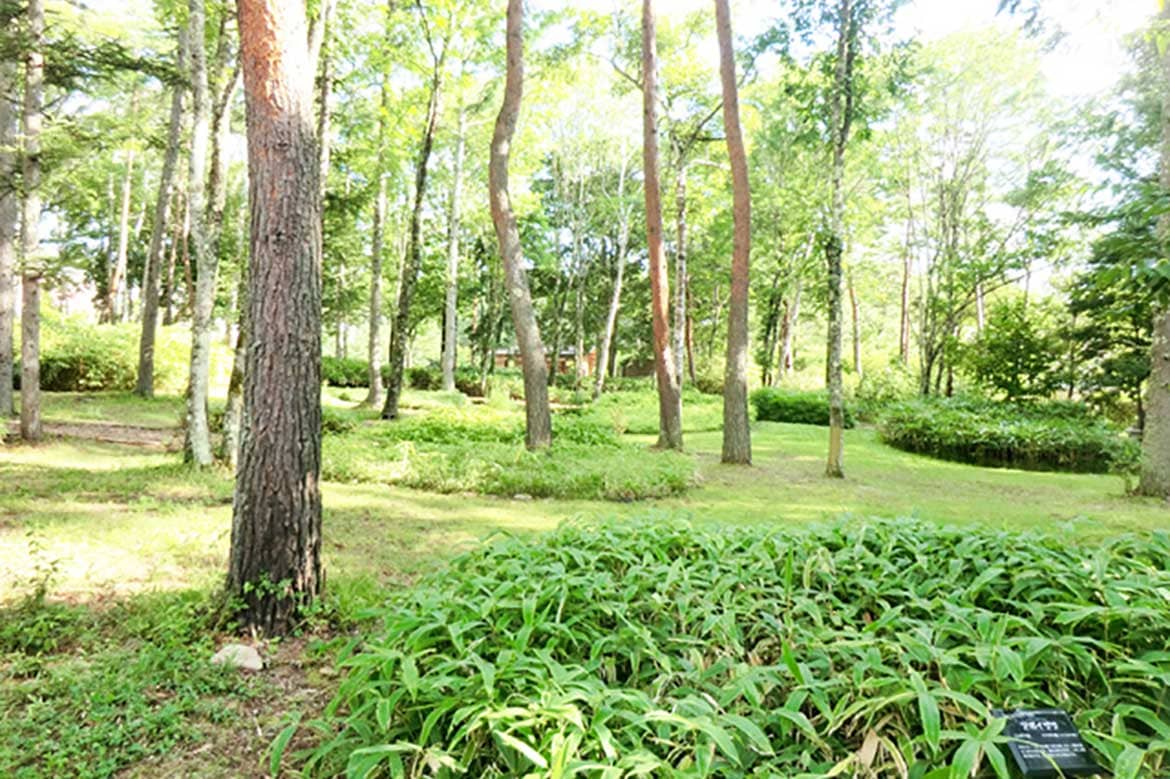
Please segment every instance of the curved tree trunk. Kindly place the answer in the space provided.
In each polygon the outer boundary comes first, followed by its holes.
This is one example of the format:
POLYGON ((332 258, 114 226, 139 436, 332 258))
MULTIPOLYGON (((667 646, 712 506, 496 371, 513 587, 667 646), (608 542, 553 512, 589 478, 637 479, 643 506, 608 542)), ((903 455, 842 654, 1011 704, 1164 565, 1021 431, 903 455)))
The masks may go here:
POLYGON ((442 387, 445 392, 455 391, 455 372, 457 364, 458 334, 457 319, 459 254, 460 207, 460 193, 465 143, 466 122, 464 108, 460 106, 458 117, 458 125, 448 213, 447 273, 445 295, 442 361, 442 387))
POLYGON ((630 226, 630 214, 624 203, 624 196, 628 164, 623 151, 618 186, 618 197, 620 219, 613 293, 607 315, 605 328, 600 345, 598 359, 595 371, 595 381, 593 395, 595 400, 602 394, 615 335, 617 319, 619 313, 624 281, 624 274, 628 249, 630 226))
POLYGON ((729 4, 727 0, 715 0, 720 54, 724 125, 733 177, 733 199, 734 230, 728 341, 724 389, 722 462, 736 464, 751 464, 751 448, 747 387, 751 226, 751 205, 747 161, 740 122, 729 4))
POLYGON ((670 340, 669 300, 670 294, 664 243, 656 108, 657 98, 657 62, 655 20, 653 0, 642 0, 643 115, 643 153, 644 185, 652 308, 652 320, 659 402, 660 422, 658 447, 670 449, 683 449, 681 395, 670 340))
POLYGON ((529 449, 542 449, 551 446, 552 433, 547 386, 547 368, 544 349, 530 294, 516 219, 511 205, 508 187, 508 169, 510 152, 522 99, 524 71, 523 58, 523 0, 507 0, 507 70, 503 102, 495 124, 489 162, 489 188, 492 216, 500 247, 513 322, 523 364, 526 417, 526 444, 529 449))
POLYGON ((189 34, 193 124, 189 163, 188 213, 190 218, 191 246, 197 276, 192 316, 192 342, 189 383, 187 393, 185 461, 200 467, 210 466, 213 462, 208 413, 208 401, 210 378, 211 328, 216 285, 218 258, 211 250, 206 215, 206 186, 210 115, 205 45, 205 21, 204 0, 189 0, 189 34))
POLYGON ((828 235, 825 242, 825 251, 828 270, 828 348, 827 371, 830 413, 830 435, 826 474, 829 478, 843 478, 843 452, 844 404, 841 351, 842 347, 843 238, 845 209, 843 188, 844 158, 852 116, 852 75, 854 23, 854 0, 839 0, 837 56, 831 99, 832 135, 832 196, 828 235))
POLYGON ((427 118, 416 168, 415 198, 411 216, 409 242, 400 277, 396 313, 391 325, 389 356, 389 373, 386 391, 386 397, 381 416, 387 420, 397 419, 399 412, 398 408, 402 390, 411 308, 422 261, 422 215, 428 179, 428 169, 438 118, 443 65, 441 59, 434 64, 427 118))
POLYGON ((380 407, 383 401, 383 386, 381 372, 382 294, 384 241, 387 206, 387 181, 386 174, 380 174, 372 227, 371 252, 371 282, 369 304, 368 339, 368 376, 369 388, 365 403, 374 408, 380 407))
MULTIPOLYGON (((0 187, 0 424, 7 425, 3 420, 14 413, 14 350, 15 280, 17 264, 17 240, 20 209, 16 191, 8 187, 0 187)), ((12 150, 18 142, 18 127, 19 109, 13 96, 18 92, 18 69, 15 61, 0 61, 0 180, 10 180, 16 172, 17 156, 12 150)))
POLYGON ((26 59, 23 129, 23 189, 21 235, 23 266, 22 272, 21 435, 25 441, 38 441, 42 436, 40 378, 40 294, 41 278, 39 229, 40 211, 41 148, 40 139, 42 124, 44 64, 43 50, 45 20, 44 0, 29 0, 27 7, 29 46, 26 59))
POLYGON ((312 73, 304 68, 308 56, 301 0, 239 0, 239 21, 246 100, 251 218, 244 428, 234 504, 228 590, 243 602, 243 626, 269 634, 283 634, 293 627, 298 610, 319 594, 323 579, 320 555, 321 539, 320 459, 321 255, 319 166, 313 117, 312 73))
MULTIPOLYGON (((178 161, 182 136, 184 87, 175 85, 172 92, 166 151, 162 167, 143 282, 142 328, 139 347, 139 359, 135 394, 148 398, 154 394, 154 352, 160 300, 160 280, 164 251, 164 242, 169 220, 171 202, 174 195, 174 179, 178 161)), ((187 69, 187 31, 180 26, 177 56, 178 72, 185 73, 187 69)), ((168 269, 168 287, 173 282, 174 249, 168 269)))
MULTIPOLYGON (((115 260, 110 272, 107 288, 105 320, 112 323, 122 321, 125 315, 127 299, 126 281, 127 273, 130 224, 130 216, 132 205, 133 177, 135 154, 131 148, 127 153, 126 167, 122 183, 119 207, 119 232, 115 260)), ((136 99, 132 104, 132 112, 136 113, 136 99)))

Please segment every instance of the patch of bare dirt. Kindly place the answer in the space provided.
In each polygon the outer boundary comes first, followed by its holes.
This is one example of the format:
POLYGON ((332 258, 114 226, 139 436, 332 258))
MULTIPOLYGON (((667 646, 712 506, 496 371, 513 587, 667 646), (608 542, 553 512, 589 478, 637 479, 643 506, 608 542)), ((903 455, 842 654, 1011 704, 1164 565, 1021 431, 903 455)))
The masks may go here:
MULTIPOLYGON (((68 438, 163 449, 170 451, 178 450, 182 445, 181 431, 173 428, 155 428, 105 423, 57 422, 44 422, 43 426, 45 438, 68 438)), ((19 436, 19 422, 13 420, 9 425, 9 438, 19 436)))

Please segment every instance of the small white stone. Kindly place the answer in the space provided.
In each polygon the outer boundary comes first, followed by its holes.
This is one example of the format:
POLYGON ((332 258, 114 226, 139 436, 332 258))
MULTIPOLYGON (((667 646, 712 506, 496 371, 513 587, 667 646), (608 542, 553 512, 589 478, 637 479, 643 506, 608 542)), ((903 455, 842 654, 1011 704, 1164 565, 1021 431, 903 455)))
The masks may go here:
POLYGON ((211 659, 211 663, 217 665, 223 665, 249 671, 259 671, 263 669, 264 665, 262 658, 255 648, 240 644, 228 644, 221 648, 211 659))

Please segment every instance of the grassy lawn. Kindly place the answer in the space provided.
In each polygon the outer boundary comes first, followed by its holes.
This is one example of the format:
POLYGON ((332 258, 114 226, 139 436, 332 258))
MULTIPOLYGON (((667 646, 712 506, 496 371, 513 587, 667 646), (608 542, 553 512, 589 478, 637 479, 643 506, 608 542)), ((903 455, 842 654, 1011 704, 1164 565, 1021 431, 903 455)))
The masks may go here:
MULTIPOLYGON (((75 439, 56 439, 35 447, 7 444, 0 452, 0 601, 14 630, 0 633, 0 734, 0 776, 72 775, 77 764, 26 764, 20 738, 57 739, 79 761, 107 740, 128 741, 108 756, 108 766, 137 765, 124 775, 264 776, 263 753, 288 709, 323 705, 335 683, 329 654, 308 638, 269 648, 273 666, 260 677, 235 678, 207 672, 206 659, 227 634, 206 629, 215 623, 211 595, 225 571, 231 512, 232 481, 224 471, 193 473, 178 465, 175 453, 75 439), (132 725, 63 729, 79 704, 100 720, 120 708, 143 713, 132 725), (41 582, 50 607, 20 611, 41 582), (128 700, 97 706, 94 701, 128 688, 128 700), (20 633, 42 642, 35 652, 15 645, 20 633)), ((568 518, 685 517, 693 522, 794 526, 844 514, 887 517, 913 516, 936 523, 1047 531, 1090 539, 1168 528, 1164 503, 1127 497, 1118 477, 995 470, 938 461, 890 449, 866 428, 846 432, 846 481, 822 478, 826 429, 760 422, 754 428, 755 468, 741 469, 718 464, 719 432, 688 431, 687 452, 697 460, 697 485, 682 495, 634 503, 438 494, 374 483, 324 483, 324 551, 330 594, 319 635, 331 638, 361 626, 361 612, 388 587, 400 586, 493 534, 545 532, 568 518)), ((174 397, 145 402, 115 396, 49 396, 47 421, 99 421, 162 427, 176 424, 182 402, 174 397)), ((411 408, 443 407, 452 401, 436 394, 407 396, 411 408)), ((362 393, 328 393, 327 404, 344 412, 362 393)), ((625 435, 634 452, 653 443, 647 434, 625 435)), ((90 776, 112 775, 96 762, 90 776)))

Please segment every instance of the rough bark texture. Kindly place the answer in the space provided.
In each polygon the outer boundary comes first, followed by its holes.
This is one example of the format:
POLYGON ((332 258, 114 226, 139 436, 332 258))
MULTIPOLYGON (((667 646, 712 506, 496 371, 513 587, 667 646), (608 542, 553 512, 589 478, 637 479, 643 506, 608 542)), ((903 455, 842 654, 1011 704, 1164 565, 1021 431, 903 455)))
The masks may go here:
MULTIPOLYGON (((1164 307, 1155 314, 1151 355, 1151 374, 1149 378, 1145 408, 1145 422, 1142 441, 1143 457, 1139 489, 1143 494, 1170 497, 1170 307, 1164 307)), ((1170 47, 1164 47, 1161 53, 1162 77, 1161 154, 1159 178, 1163 191, 1170 191, 1170 47)), ((1162 214, 1158 222, 1158 234, 1164 246, 1170 243, 1170 214, 1162 214)), ((1165 6, 1158 18, 1161 34, 1166 35, 1170 30, 1170 5, 1165 6)))
POLYGON ((747 161, 739 115, 738 97, 729 5, 728 0, 715 0, 720 56, 720 66, 723 95, 723 116, 733 180, 733 205, 734 231, 727 355, 724 382, 724 393, 722 459, 724 463, 751 464, 750 418, 748 408, 747 383, 751 230, 751 203, 747 161))
MULTIPOLYGON (((17 263, 17 240, 20 208, 16 190, 0 186, 0 419, 14 414, 14 348, 15 282, 17 263)), ((19 109, 14 98, 18 88, 18 70, 16 62, 4 61, 0 63, 0 181, 11 180, 16 170, 17 156, 13 151, 18 138, 19 109)))
POLYGON ((371 262, 371 284, 370 291, 368 333, 369 390, 365 403, 377 409, 383 402, 383 382, 381 374, 382 291, 385 224, 387 209, 387 179, 384 173, 379 178, 378 192, 376 198, 372 229, 371 262))
POLYGON ((191 248, 197 276, 192 316, 192 342, 186 416, 185 461, 200 467, 211 466, 213 459, 208 412, 212 316, 215 296, 218 259, 212 250, 205 211, 208 146, 210 138, 210 111, 205 46, 205 16, 203 0, 189 0, 190 71, 193 121, 189 163, 188 213, 190 218, 191 248))
POLYGON ((628 165, 626 157, 623 151, 619 178, 617 196, 620 218, 615 274, 613 291, 607 315, 605 328, 599 348, 593 396, 595 399, 601 396, 610 361, 623 289, 626 258, 628 251, 630 228, 630 215, 625 203, 625 189, 628 165))
POLYGON ((301 0, 240 0, 238 6, 246 101, 251 221, 248 309, 248 344, 244 395, 245 419, 234 505, 228 586, 244 602, 243 625, 268 634, 285 633, 292 627, 299 608, 313 599, 322 587, 320 469, 321 250, 319 172, 313 115, 312 73, 306 69, 305 9, 301 0))
MULTIPOLYGON (((174 196, 174 181, 180 150, 182 136, 184 88, 176 84, 172 92, 166 151, 161 172, 143 283, 142 331, 140 336, 138 369, 135 393, 143 397, 152 397, 154 392, 154 353, 160 301, 160 280, 164 251, 164 241, 170 215, 171 202, 174 196)), ((185 28, 180 28, 177 56, 179 73, 185 73, 187 68, 187 34, 185 28)), ((168 273, 173 280, 173 257, 168 273)))
POLYGON ((853 109, 852 91, 853 40, 855 33, 853 0, 839 0, 837 56, 831 99, 832 135, 832 196, 828 235, 824 241, 828 275, 828 351, 827 370, 830 410, 830 436, 826 475, 832 478, 843 478, 843 451, 844 405, 841 352, 842 346, 842 269, 844 214, 845 209, 843 187, 845 149, 848 141, 853 109))
POLYGON ((439 113, 440 92, 442 84, 442 59, 434 64, 426 123, 416 167, 415 196, 411 217, 409 242, 400 278, 396 313, 392 322, 389 353, 389 373, 386 391, 386 398, 381 415, 383 419, 392 420, 398 417, 398 406, 401 397, 411 308, 422 261, 422 222, 430 160, 439 113))
POLYGON ((548 369, 545 360, 545 352, 530 294, 516 219, 511 205, 508 187, 508 168, 511 144, 515 131, 523 93, 523 0, 507 0, 507 72, 503 102, 494 127, 489 166, 489 188, 492 216, 499 243, 514 326, 523 364, 526 416, 526 444, 529 449, 548 448, 551 444, 552 435, 547 386, 548 369))
POLYGON ((38 441, 42 436, 40 379, 40 305, 41 265, 39 231, 40 210, 41 147, 44 65, 43 45, 45 20, 44 0, 28 0, 27 11, 29 48, 26 57, 24 105, 23 110, 23 191, 21 225, 22 267, 21 437, 27 441, 38 441))
POLYGON ((465 146, 466 118, 462 106, 459 111, 457 136, 448 209, 447 271, 445 295, 443 343, 441 367, 443 390, 449 392, 455 390, 455 372, 457 361, 458 338, 457 317, 459 253, 460 207, 460 193, 465 146))
POLYGON ((655 20, 653 0, 643 0, 642 11, 643 121, 643 165, 652 313, 652 321, 660 413, 659 448, 682 449, 683 441, 681 418, 682 411, 681 396, 671 345, 669 311, 670 294, 664 243, 656 106, 657 100, 657 61, 655 20))

